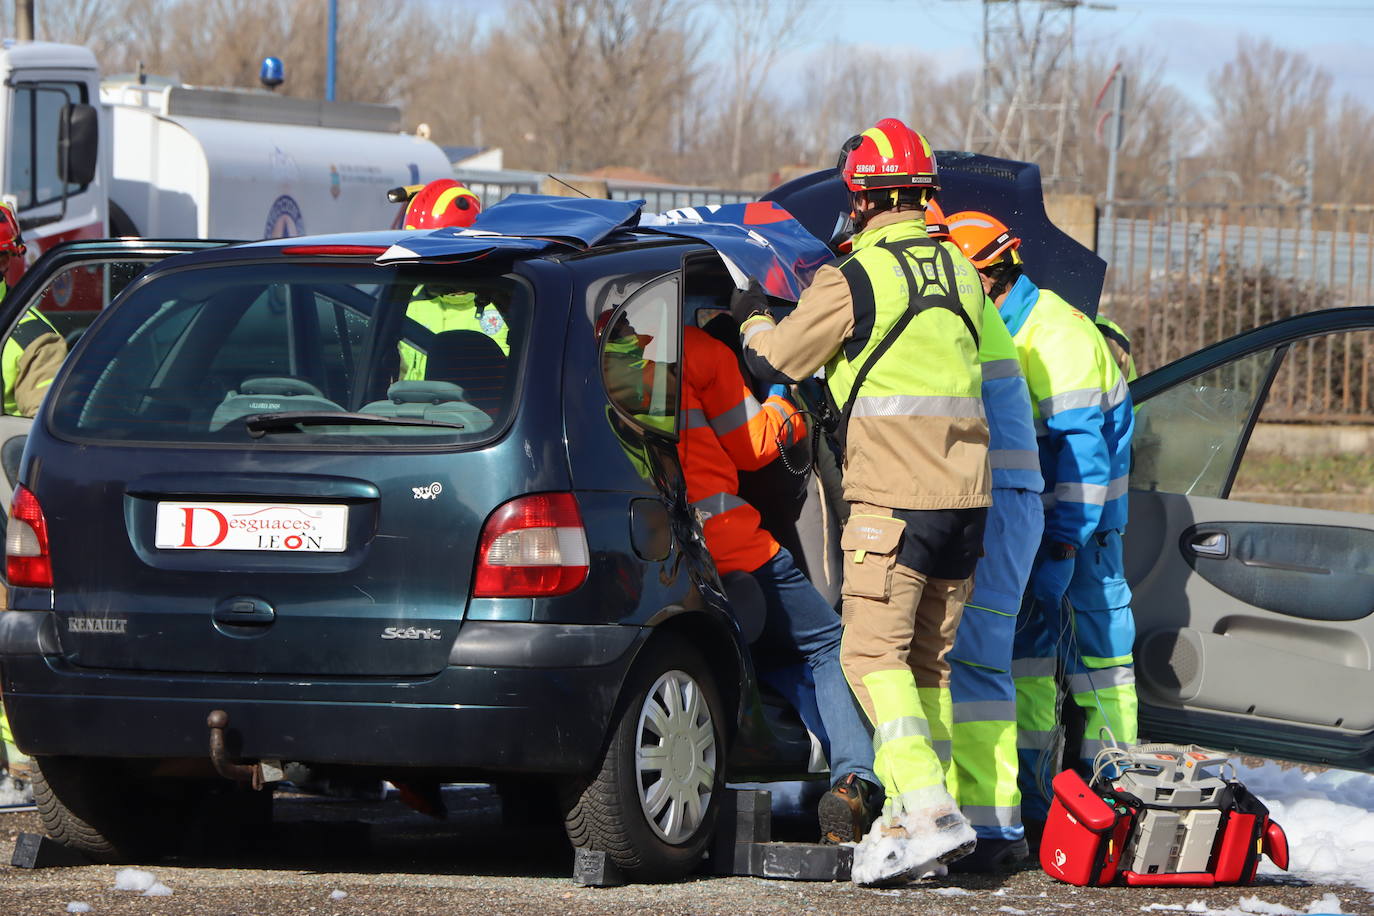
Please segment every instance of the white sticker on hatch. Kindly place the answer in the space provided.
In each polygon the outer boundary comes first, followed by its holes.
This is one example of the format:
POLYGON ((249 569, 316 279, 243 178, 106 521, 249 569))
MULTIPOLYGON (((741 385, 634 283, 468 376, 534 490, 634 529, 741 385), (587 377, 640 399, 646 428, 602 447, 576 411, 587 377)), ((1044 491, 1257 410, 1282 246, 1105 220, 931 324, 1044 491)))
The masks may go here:
POLYGON ((340 552, 346 549, 348 507, 339 505, 301 505, 279 504, 184 502, 165 501, 157 505, 155 547, 163 549, 201 549, 263 551, 340 552))

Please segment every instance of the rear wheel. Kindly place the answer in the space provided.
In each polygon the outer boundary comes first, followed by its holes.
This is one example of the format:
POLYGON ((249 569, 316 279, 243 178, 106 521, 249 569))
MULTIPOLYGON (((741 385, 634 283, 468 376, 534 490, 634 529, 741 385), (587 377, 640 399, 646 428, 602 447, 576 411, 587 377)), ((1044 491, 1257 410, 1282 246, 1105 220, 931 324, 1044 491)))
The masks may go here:
POLYGON ((34 800, 46 835, 102 864, 154 860, 187 844, 201 853, 225 842, 237 843, 241 829, 270 824, 270 792, 252 793, 225 782, 154 777, 144 767, 130 761, 93 758, 45 757, 35 759, 34 800), (195 828, 201 824, 207 825, 208 836, 202 836, 195 828))
POLYGON ((699 862, 712 835, 723 784, 725 757, 721 704, 709 669, 697 651, 679 643, 666 641, 649 648, 626 684, 615 725, 599 771, 565 796, 565 827, 574 846, 603 851, 628 879, 639 881, 673 881, 687 875, 699 862))

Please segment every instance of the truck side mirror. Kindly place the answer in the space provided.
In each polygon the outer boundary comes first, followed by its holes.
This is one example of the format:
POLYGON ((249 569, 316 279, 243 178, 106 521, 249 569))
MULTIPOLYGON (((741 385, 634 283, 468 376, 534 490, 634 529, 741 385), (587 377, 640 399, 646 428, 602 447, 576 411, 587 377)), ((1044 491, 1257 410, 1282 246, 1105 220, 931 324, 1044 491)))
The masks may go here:
POLYGON ((94 106, 80 103, 68 103, 63 106, 60 113, 57 158, 58 177, 69 185, 73 184, 83 186, 89 184, 95 177, 98 161, 98 112, 94 106))

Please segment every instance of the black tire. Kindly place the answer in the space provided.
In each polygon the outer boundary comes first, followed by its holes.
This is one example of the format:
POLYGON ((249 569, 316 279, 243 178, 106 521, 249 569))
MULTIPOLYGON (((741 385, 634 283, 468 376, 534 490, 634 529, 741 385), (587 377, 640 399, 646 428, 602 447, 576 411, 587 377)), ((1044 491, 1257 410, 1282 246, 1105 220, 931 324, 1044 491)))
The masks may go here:
POLYGON ((647 648, 625 684, 600 769, 591 778, 564 787, 565 828, 573 846, 605 852, 618 869, 632 882, 678 881, 697 867, 713 834, 723 788, 727 752, 721 704, 709 667, 695 649, 667 639, 647 648), (657 747, 653 724, 641 723, 651 702, 659 715, 682 727, 674 735, 661 737, 664 767, 674 767, 671 778, 654 778, 652 771, 641 773, 638 765, 642 739, 644 748, 657 747), (683 790, 680 799, 674 796, 652 810, 669 785, 683 790), (674 690, 686 703, 667 713, 668 696, 674 690), (699 812, 694 814, 689 800, 695 798, 699 812), (691 694, 696 693, 698 706, 693 711, 691 694), (682 821, 672 821, 674 806, 682 821), (702 742, 709 731, 710 748, 702 742))
MULTIPOLYGON (((128 761, 69 757, 35 758, 34 799, 46 835, 82 853, 96 863, 151 862, 183 847, 188 827, 204 816, 212 799, 235 789, 229 783, 153 778, 146 768, 128 761)), ((265 807, 235 803, 229 807, 241 818, 270 816, 270 798, 265 807)))
POLYGON ((138 237, 139 233, 135 224, 123 209, 115 202, 109 201, 108 222, 111 237, 138 237))

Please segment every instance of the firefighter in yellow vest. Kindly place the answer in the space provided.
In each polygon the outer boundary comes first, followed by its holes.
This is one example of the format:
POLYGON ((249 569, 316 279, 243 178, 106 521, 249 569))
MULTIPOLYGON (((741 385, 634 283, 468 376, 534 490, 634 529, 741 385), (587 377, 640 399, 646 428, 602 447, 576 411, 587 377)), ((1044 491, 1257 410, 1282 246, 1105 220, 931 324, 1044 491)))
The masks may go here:
POLYGON ((990 499, 989 433, 981 398, 979 343, 985 302, 977 272, 953 245, 933 241, 925 230, 923 205, 938 186, 935 160, 926 140, 897 119, 885 119, 845 144, 839 169, 851 195, 857 231, 849 255, 820 268, 792 314, 776 324, 759 289, 737 296, 733 305, 750 371, 771 383, 807 378, 824 366, 827 386, 840 414, 838 434, 844 447, 843 495, 851 510, 841 538, 844 554, 842 667, 874 729, 875 770, 886 792, 885 813, 855 851, 853 878, 859 884, 892 884, 936 870, 972 850, 976 835, 947 790, 937 743, 948 745, 952 726, 948 656, 978 558, 990 499))
MULTIPOLYGON (((494 304, 477 302, 475 294, 455 287, 427 285, 418 290, 406 313, 407 322, 414 322, 419 328, 412 327, 403 333, 413 338, 419 333, 426 336, 454 330, 480 331, 495 340, 505 354, 509 355, 508 330, 503 315, 494 304)), ((402 226, 408 230, 429 230, 447 227, 470 227, 480 212, 480 201, 473 192, 453 179, 439 179, 425 185, 410 199, 402 226)), ((425 379, 427 350, 404 340, 399 345, 400 367, 399 378, 403 380, 425 379)))
MULTIPOLYGON (((36 308, 29 308, 23 314, 6 339, 0 354, 0 372, 3 376, 3 407, 5 415, 33 417, 67 354, 67 345, 60 334, 36 308)), ((8 206, 0 205, 0 299, 9 291, 5 280, 10 274, 14 260, 22 261, 26 249, 17 220, 8 206)))

